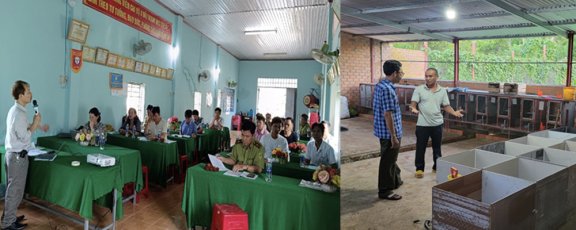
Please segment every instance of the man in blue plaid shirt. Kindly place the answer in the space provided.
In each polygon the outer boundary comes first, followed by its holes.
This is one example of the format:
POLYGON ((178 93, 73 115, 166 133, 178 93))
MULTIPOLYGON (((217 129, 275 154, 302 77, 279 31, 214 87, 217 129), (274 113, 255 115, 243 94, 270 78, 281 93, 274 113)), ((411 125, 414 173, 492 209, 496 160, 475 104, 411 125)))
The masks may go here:
POLYGON ((380 148, 381 157, 379 167, 378 189, 379 189, 378 195, 380 199, 399 200, 403 197, 395 193, 391 190, 397 189, 403 183, 400 177, 400 169, 396 163, 399 151, 401 136, 402 138, 402 124, 400 107, 393 83, 399 83, 405 73, 401 70, 402 64, 395 60, 387 60, 383 65, 383 70, 385 75, 375 87, 373 98, 374 124, 374 135, 379 138, 381 149, 380 148))

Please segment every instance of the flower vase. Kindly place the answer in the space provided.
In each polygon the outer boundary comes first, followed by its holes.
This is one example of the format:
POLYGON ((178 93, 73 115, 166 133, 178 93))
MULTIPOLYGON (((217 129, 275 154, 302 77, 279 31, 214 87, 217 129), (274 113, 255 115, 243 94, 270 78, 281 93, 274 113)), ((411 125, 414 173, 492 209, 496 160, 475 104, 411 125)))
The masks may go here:
POLYGON ((286 164, 287 163, 287 159, 285 158, 279 158, 279 164, 286 164))

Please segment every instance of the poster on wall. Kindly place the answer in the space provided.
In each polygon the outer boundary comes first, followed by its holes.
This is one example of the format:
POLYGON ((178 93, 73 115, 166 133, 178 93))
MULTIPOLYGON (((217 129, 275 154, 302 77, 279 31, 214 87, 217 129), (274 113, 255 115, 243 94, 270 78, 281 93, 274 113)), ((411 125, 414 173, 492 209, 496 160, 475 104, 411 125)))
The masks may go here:
POLYGON ((109 76, 109 80, 110 88, 113 89, 122 89, 123 87, 123 75, 118 73, 110 73, 109 76))
POLYGON ((123 79, 123 75, 118 73, 110 73, 109 76, 109 86, 111 91, 111 95, 114 96, 121 96, 125 95, 125 89, 123 79))
POLYGON ((234 106, 235 100, 234 98, 235 94, 235 90, 232 88, 224 88, 221 92, 222 103, 221 107, 223 111, 224 111, 226 115, 234 114, 235 113, 234 109, 235 105, 234 106))
POLYGON ((71 49, 71 68, 74 73, 78 73, 81 70, 82 66, 82 50, 71 49))

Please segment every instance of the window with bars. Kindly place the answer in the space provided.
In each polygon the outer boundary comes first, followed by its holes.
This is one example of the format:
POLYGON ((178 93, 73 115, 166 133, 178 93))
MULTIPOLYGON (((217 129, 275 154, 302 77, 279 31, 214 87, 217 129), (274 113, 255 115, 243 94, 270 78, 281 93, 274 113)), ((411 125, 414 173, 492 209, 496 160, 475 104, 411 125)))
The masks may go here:
POLYGON ((139 116, 141 120, 143 120, 145 115, 144 110, 145 91, 145 87, 143 83, 127 83, 127 90, 126 109, 126 113, 128 113, 128 109, 131 108, 135 108, 137 112, 138 118, 139 116))
POLYGON ((263 88, 297 88, 297 79, 285 78, 258 78, 258 87, 263 88))

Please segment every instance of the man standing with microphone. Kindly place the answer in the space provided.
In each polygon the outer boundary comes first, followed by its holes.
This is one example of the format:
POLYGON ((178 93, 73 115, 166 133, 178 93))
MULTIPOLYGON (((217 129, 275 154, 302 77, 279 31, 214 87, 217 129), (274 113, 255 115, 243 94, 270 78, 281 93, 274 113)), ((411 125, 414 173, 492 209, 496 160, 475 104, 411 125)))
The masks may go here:
POLYGON ((28 224, 23 224, 24 216, 16 216, 17 209, 22 200, 24 192, 29 162, 28 161, 27 151, 32 148, 31 137, 35 130, 39 128, 46 132, 49 128, 47 125, 41 126, 41 116, 37 110, 37 103, 35 107, 36 113, 34 116, 32 124, 28 123, 26 106, 31 102, 32 94, 28 83, 20 80, 17 80, 12 89, 12 95, 16 101, 7 114, 6 122, 7 128, 5 141, 6 153, 7 190, 6 190, 4 210, 2 216, 1 229, 16 230, 25 228, 28 224))

